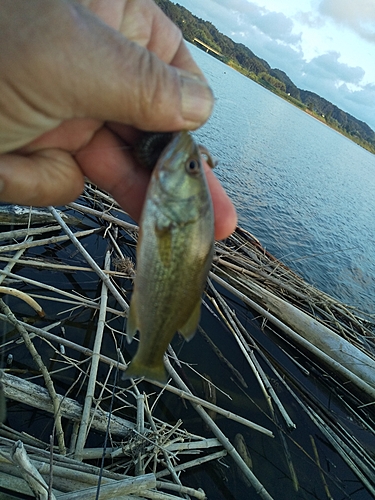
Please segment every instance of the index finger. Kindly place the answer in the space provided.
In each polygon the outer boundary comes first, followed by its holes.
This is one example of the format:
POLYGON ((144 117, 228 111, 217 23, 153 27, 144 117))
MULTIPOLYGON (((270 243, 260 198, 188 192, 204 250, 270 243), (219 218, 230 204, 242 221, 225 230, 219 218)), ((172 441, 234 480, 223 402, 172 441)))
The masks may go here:
MULTIPOLYGON (((143 207, 151 174, 149 170, 140 168, 135 162, 131 147, 125 148, 121 139, 108 129, 102 128, 95 136, 88 146, 76 154, 76 159, 84 173, 93 182, 103 189, 109 192, 124 209, 134 220, 139 221, 143 207)), ((236 227, 237 217, 235 209, 231 201, 211 169, 204 161, 207 179, 212 198, 215 220, 215 239, 223 239, 231 234, 236 227)))
POLYGON ((137 2, 126 1, 121 5, 116 2, 108 2, 108 0, 78 0, 99 17, 103 21, 110 26, 118 31, 127 38, 132 41, 154 53, 161 60, 166 63, 194 74, 205 80, 204 75, 192 57, 185 43, 180 29, 172 22, 155 2, 151 0, 137 0, 137 2))

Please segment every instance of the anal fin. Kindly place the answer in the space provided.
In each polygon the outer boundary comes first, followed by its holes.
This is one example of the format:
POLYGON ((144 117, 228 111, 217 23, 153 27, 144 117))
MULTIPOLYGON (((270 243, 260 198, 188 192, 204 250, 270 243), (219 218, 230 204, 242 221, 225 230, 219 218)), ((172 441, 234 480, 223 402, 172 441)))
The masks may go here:
POLYGON ((187 341, 191 340, 193 337, 195 333, 200 319, 201 299, 199 299, 199 300, 194 308, 194 309, 188 320, 183 327, 179 329, 179 331, 187 341))

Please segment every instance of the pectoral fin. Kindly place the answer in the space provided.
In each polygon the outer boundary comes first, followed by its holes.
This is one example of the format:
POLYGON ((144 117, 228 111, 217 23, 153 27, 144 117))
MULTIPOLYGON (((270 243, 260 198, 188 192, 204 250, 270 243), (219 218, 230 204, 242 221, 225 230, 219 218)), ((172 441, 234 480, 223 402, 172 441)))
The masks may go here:
POLYGON ((193 337, 196 331, 200 318, 200 316, 201 300, 199 299, 191 315, 188 320, 183 327, 179 329, 179 331, 184 337, 187 341, 191 340, 193 337))
POLYGON ((126 338, 128 343, 130 344, 133 338, 136 333, 138 328, 136 316, 135 312, 136 308, 136 303, 135 298, 133 295, 128 313, 128 314, 126 326, 126 338))
POLYGON ((171 263, 172 255, 172 238, 171 229, 168 225, 168 227, 156 228, 158 255, 160 261, 164 267, 169 267, 171 263))

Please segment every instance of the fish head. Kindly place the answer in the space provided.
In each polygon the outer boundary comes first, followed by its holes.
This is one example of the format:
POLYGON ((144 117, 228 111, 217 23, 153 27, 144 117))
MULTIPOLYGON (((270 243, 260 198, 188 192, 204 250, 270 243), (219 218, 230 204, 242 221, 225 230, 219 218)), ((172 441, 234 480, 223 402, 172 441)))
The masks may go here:
POLYGON ((180 207, 188 208, 189 203, 194 202, 196 208, 206 204, 210 198, 205 174, 200 151, 197 145, 190 134, 186 130, 173 134, 171 141, 162 152, 153 172, 154 180, 158 187, 159 197, 163 204, 169 204, 178 203, 180 207))

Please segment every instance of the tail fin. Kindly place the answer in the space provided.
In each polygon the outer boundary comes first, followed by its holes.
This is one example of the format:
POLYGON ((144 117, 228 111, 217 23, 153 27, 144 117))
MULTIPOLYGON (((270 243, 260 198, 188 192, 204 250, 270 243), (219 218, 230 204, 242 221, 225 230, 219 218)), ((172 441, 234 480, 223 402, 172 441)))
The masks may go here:
POLYGON ((144 377, 148 380, 152 381, 156 381, 164 383, 168 382, 167 381, 167 374, 162 359, 160 362, 153 365, 147 365, 138 360, 136 355, 130 364, 129 368, 124 372, 122 379, 124 380, 129 378, 144 377))

